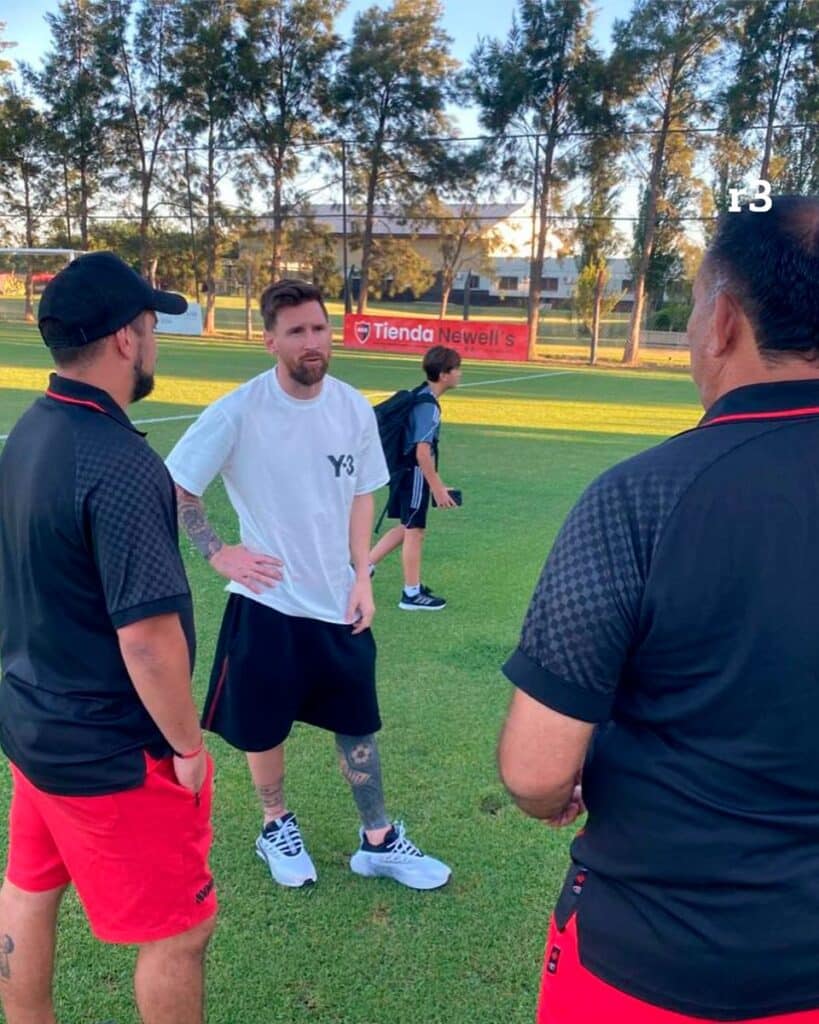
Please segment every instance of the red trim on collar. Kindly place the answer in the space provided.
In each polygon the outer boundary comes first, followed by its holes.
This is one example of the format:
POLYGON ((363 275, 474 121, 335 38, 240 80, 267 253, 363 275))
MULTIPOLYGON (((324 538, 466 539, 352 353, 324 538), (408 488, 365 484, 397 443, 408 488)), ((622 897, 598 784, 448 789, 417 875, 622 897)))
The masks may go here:
POLYGON ((819 415, 819 407, 806 407, 797 409, 764 412, 731 414, 717 417, 703 424, 703 426, 710 426, 723 423, 763 419, 788 418, 810 415, 819 415))
POLYGON ((48 388, 45 393, 47 397, 66 403, 84 406, 91 408, 99 412, 106 413, 107 411, 102 406, 95 402, 88 400, 82 400, 68 397, 57 393, 48 388))

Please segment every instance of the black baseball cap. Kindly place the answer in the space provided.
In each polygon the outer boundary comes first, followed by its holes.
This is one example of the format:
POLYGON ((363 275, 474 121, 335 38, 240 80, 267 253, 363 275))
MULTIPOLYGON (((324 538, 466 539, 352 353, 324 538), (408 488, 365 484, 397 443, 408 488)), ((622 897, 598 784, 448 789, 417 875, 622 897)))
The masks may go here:
POLYGON ((101 251, 80 256, 54 276, 47 285, 40 299, 38 325, 45 344, 52 348, 80 347, 111 334, 132 321, 143 311, 150 310, 171 314, 182 314, 187 308, 187 301, 182 295, 155 289, 114 253, 101 251))

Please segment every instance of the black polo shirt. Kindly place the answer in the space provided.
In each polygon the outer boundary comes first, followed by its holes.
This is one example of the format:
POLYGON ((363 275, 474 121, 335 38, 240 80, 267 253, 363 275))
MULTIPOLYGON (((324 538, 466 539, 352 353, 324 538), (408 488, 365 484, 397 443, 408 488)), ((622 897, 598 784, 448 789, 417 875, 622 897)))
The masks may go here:
POLYGON ((600 978, 645 1001, 683 1013, 724 1021, 819 1008, 819 380, 739 387, 716 402, 698 427, 616 466, 592 483, 572 510, 553 545, 525 619, 520 645, 504 667, 511 681, 540 702, 578 720, 600 723, 584 769, 583 787, 589 822, 572 844, 572 858, 589 872, 575 903, 582 964, 600 978))
POLYGON ((174 487, 163 463, 107 392, 55 375, 45 396, 37 400, 15 425, 0 456, 0 652, 3 674, 0 689, 0 744, 11 761, 40 789, 62 795, 102 794, 139 786, 145 775, 144 750, 163 757, 170 749, 142 704, 132 684, 120 652, 116 629, 168 611, 179 613, 193 665, 194 639, 191 597, 179 551, 174 487))

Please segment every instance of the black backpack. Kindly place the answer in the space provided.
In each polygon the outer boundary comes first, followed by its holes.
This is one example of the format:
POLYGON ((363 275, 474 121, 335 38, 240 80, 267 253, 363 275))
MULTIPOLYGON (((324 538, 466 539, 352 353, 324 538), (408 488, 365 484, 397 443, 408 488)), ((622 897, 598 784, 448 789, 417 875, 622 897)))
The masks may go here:
MULTIPOLYGON (((438 404, 434 395, 429 392, 421 393, 426 386, 426 382, 413 389, 398 391, 374 407, 381 443, 390 476, 389 486, 391 495, 405 473, 415 462, 404 453, 404 443, 410 416, 416 404, 429 403, 438 404)), ((377 533, 384 517, 382 514, 375 529, 377 533)))
POLYGON ((434 395, 429 392, 421 393, 427 384, 423 384, 411 390, 400 390, 374 407, 381 442, 390 475, 391 485, 394 478, 400 475, 411 464, 404 452, 405 435, 411 413, 417 404, 428 403, 438 404, 434 395))

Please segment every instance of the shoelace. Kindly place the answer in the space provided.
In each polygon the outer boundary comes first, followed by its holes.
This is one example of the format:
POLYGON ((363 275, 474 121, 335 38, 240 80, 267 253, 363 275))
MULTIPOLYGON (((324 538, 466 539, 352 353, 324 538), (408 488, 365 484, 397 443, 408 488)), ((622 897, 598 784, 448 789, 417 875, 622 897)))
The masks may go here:
POLYGON ((303 842, 295 819, 291 818, 286 821, 275 831, 264 835, 264 841, 271 844, 278 853, 287 856, 295 856, 301 853, 303 848, 303 842))
POLYGON ((396 854, 415 857, 424 857, 422 853, 406 836, 404 823, 400 821, 394 823, 397 835, 393 842, 388 845, 388 849, 391 854, 396 854))

